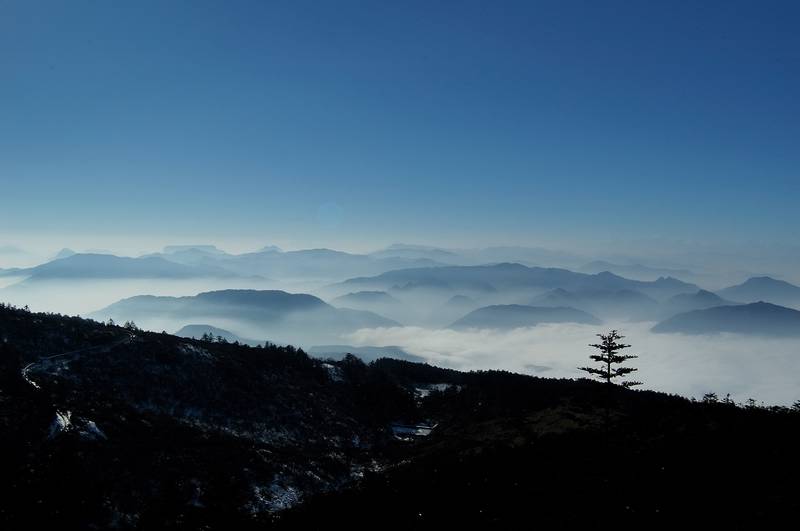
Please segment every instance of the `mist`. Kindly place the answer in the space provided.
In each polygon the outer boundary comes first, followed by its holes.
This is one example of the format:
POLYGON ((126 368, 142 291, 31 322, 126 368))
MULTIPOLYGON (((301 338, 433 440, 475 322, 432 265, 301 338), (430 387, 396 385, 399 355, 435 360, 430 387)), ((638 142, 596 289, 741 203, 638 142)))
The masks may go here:
POLYGON ((384 346, 395 345, 436 365, 464 370, 480 370, 499 369, 545 377, 566 378, 579 378, 587 375, 576 368, 592 363, 587 357, 595 350, 587 345, 596 341, 595 333, 615 328, 621 331, 632 346, 628 351, 640 357, 628 363, 639 369, 632 377, 643 382, 642 388, 699 398, 711 391, 722 397, 729 393, 734 400, 742 401, 753 398, 766 404, 789 405, 800 398, 800 382, 796 377, 800 369, 800 340, 745 336, 734 334, 688 336, 679 334, 654 334, 648 330, 654 323, 618 323, 603 325, 602 330, 595 326, 572 324, 546 324, 504 332, 489 330, 473 330, 463 331, 407 327, 359 330, 344 339, 356 346, 384 346))
POLYGON ((19 279, 0 278, 0 301, 19 306, 27 306, 33 311, 52 312, 70 315, 85 315, 125 298, 143 294, 165 296, 182 296, 195 295, 200 292, 222 289, 276 289, 276 283, 251 279, 101 279, 40 280, 35 282, 18 281, 19 279))
MULTIPOLYGON (((609 312, 606 300, 599 303, 605 325, 547 324, 512 330, 453 330, 445 328, 474 309, 492 304, 530 304, 534 297, 554 286, 533 286, 513 282, 496 290, 482 289, 481 282, 492 288, 493 277, 476 277, 478 283, 460 283, 455 275, 453 285, 425 285, 427 275, 378 282, 379 276, 365 283, 342 282, 355 276, 411 268, 417 259, 430 260, 433 268, 455 261, 459 263, 542 260, 589 261, 589 257, 577 257, 545 249, 493 248, 480 251, 432 249, 421 246, 394 246, 368 255, 351 255, 329 251, 309 250, 298 253, 271 252, 238 256, 219 253, 194 255, 164 254, 170 264, 209 265, 229 268, 235 275, 223 277, 161 278, 64 278, 0 276, 0 301, 40 311, 108 318, 96 312, 125 298, 141 295, 170 296, 193 296, 206 291, 238 289, 277 290, 315 295, 337 308, 369 311, 404 325, 390 328, 360 328, 360 324, 343 333, 318 314, 286 315, 280 326, 267 326, 221 312, 204 315, 142 315, 135 318, 138 325, 148 330, 173 332, 188 324, 204 324, 223 328, 243 338, 294 344, 305 349, 326 343, 368 347, 396 346, 435 365, 461 369, 500 369, 546 377, 577 378, 585 375, 575 368, 586 363, 597 331, 619 328, 634 347, 636 376, 646 388, 697 398, 710 391, 724 397, 728 392, 738 402, 752 397, 768 404, 790 404, 800 398, 800 385, 794 377, 800 368, 800 340, 727 334, 691 336, 650 333, 653 322, 621 322, 609 312), (359 302, 359 298, 338 299, 344 295, 365 290, 382 290, 389 296, 386 303, 359 302), (454 294, 463 297, 459 304, 450 304, 454 294)), ((727 285, 720 267, 715 271, 689 266, 716 281, 699 284, 703 288, 727 285)), ((669 261, 660 256, 657 266, 677 267, 688 262, 669 261)), ((640 268, 643 275, 660 276, 662 271, 640 268)), ((715 253, 698 253, 695 259, 703 260, 715 253)), ((698 288, 688 286, 678 289, 690 292, 698 288)), ((749 267, 757 264, 744 260, 739 262, 749 267)), ((629 315, 630 319, 653 316, 629 315)), ((609 257, 623 263, 624 257, 609 257)), ((637 266, 623 266, 636 272, 637 266)))

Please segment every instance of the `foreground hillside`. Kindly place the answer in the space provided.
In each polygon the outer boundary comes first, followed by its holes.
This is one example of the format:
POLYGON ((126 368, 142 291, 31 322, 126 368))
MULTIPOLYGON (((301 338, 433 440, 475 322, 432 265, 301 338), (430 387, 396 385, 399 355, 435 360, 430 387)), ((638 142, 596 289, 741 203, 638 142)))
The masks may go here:
POLYGON ((739 406, 710 399, 702 404, 654 392, 611 390, 594 382, 542 379, 496 371, 465 373, 385 358, 367 365, 353 357, 324 362, 290 347, 253 347, 188 339, 5 307, 0 310, 0 466, 5 473, 0 489, 0 526, 7 529, 57 524, 61 528, 171 529, 324 528, 339 525, 479 525, 509 528, 521 519, 531 524, 596 522, 601 514, 625 527, 684 521, 689 514, 737 528, 770 523, 798 511, 796 479, 799 472, 800 415, 790 410, 739 406))

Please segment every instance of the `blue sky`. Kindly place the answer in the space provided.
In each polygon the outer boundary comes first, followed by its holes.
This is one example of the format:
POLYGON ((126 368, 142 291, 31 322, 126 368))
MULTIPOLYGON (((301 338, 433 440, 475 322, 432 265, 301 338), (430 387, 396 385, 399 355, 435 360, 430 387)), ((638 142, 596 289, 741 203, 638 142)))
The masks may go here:
POLYGON ((294 2, 160 2, 0 1, 0 243, 54 242, 55 247, 135 239, 140 242, 207 241, 360 248, 400 241, 458 245, 519 244, 579 245, 595 240, 758 241, 797 246, 800 190, 800 4, 794 2, 417 2, 294 2))

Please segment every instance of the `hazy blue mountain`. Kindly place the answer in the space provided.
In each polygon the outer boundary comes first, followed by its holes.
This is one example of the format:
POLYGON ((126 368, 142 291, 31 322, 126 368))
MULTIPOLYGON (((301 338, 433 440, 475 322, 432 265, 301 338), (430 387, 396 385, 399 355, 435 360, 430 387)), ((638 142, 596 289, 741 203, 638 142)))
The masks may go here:
POLYGON ((270 249, 263 251, 238 255, 227 255, 220 257, 204 256, 205 263, 212 263, 219 267, 244 275, 258 275, 286 279, 339 279, 361 274, 378 274, 392 269, 436 265, 435 261, 424 259, 412 259, 397 257, 381 258, 326 249, 314 249, 283 252, 279 250, 270 249))
POLYGON ((663 318, 686 312, 720 306, 727 306, 736 304, 723 298, 712 292, 700 289, 695 293, 679 294, 663 302, 659 312, 663 318))
POLYGON ((475 310, 452 324, 450 328, 456 329, 477 328, 509 329, 535 326, 542 323, 567 323, 600 324, 601 321, 589 313, 569 307, 537 307, 521 305, 492 305, 475 310))
POLYGON ((402 268, 439 265, 436 261, 424 258, 355 254, 328 249, 310 249, 285 252, 275 246, 266 246, 258 251, 240 254, 229 254, 210 245, 178 245, 165 247, 164 252, 145 255, 149 257, 157 257, 181 264, 217 268, 243 276, 257 276, 267 278, 291 280, 318 280, 329 281, 342 279, 358 275, 368 275, 377 274, 394 269, 402 268))
POLYGON ((419 259, 425 259, 447 264, 458 264, 464 259, 455 252, 439 248, 421 245, 393 244, 384 249, 370 253, 370 256, 378 258, 400 258, 416 260, 419 259))
POLYGON ((391 305, 401 303, 396 298, 383 291, 361 291, 354 292, 338 297, 332 301, 337 306, 353 307, 350 305, 391 305))
POLYGON ((380 347, 370 346, 366 346, 356 347, 348 345, 321 345, 311 347, 305 350, 314 357, 325 358, 329 358, 339 360, 348 354, 352 354, 358 357, 367 363, 383 358, 399 359, 414 362, 426 362, 423 358, 408 353, 399 347, 393 346, 380 347))
POLYGON ((464 257, 470 265, 476 265, 494 263, 521 263, 525 265, 548 266, 575 266, 587 260, 573 253, 540 247, 508 246, 495 246, 481 249, 469 249, 457 251, 459 255, 464 257))
POLYGON ((103 311, 129 311, 139 313, 179 313, 183 315, 202 315, 210 310, 217 311, 222 310, 228 315, 250 319, 269 320, 276 319, 288 313, 307 311, 331 307, 319 298, 306 294, 293 294, 277 290, 221 290, 201 293, 195 296, 176 297, 143 295, 124 299, 107 307, 103 311))
POLYGON ((173 245, 165 247, 161 253, 153 253, 142 256, 145 257, 154 257, 185 265, 213 268, 224 270, 234 274, 241 274, 245 276, 250 276, 257 275, 257 273, 237 273, 234 269, 225 267, 225 260, 234 257, 234 255, 230 255, 212 245, 173 245))
POLYGON ((654 281, 640 281, 623 278, 608 272, 592 275, 556 268, 529 267, 512 262, 492 265, 470 266, 454 266, 415 268, 390 271, 376 276, 352 278, 335 287, 342 289, 371 289, 382 290, 430 287, 437 289, 471 294, 492 291, 519 293, 523 291, 539 292, 560 287, 568 291, 589 290, 629 290, 638 291, 656 299, 664 299, 680 293, 697 292, 698 287, 670 277, 660 278, 654 281))
POLYGON ((463 295, 458 294, 453 296, 446 301, 445 304, 446 307, 457 308, 463 308, 473 306, 478 303, 473 298, 463 295))
MULTIPOLYGON (((424 278, 417 281, 411 281, 391 286, 389 290, 396 293, 429 292, 451 292, 457 287, 443 279, 429 278, 424 278)), ((476 280, 472 281, 467 280, 458 282, 458 288, 476 294, 481 294, 485 295, 498 291, 491 283, 476 280)))
POLYGON ((223 278, 235 276, 234 274, 221 268, 209 267, 189 266, 173 262, 157 257, 144 257, 136 258, 122 257, 106 254, 75 254, 67 257, 58 259, 33 267, 18 270, 17 274, 29 276, 29 280, 52 279, 118 279, 128 278, 132 279, 155 278, 175 279, 207 277, 216 277, 223 278))
POLYGON ((659 333, 708 334, 726 332, 775 337, 800 336, 800 311, 764 302, 727 306, 720 306, 678 314, 656 325, 651 331, 659 333))
POLYGON ((172 254, 190 251, 199 252, 209 254, 221 255, 228 254, 213 245, 201 244, 203 245, 173 245, 165 246, 162 252, 165 254, 172 254))
POLYGON ((343 334, 363 328, 398 326, 396 322, 371 312, 348 309, 338 309, 309 294, 293 294, 276 290, 221 290, 201 293, 195 296, 180 297, 138 296, 124 299, 94 313, 93 317, 103 319, 112 318, 117 321, 133 320, 142 326, 152 329, 175 328, 197 322, 212 322, 245 332, 248 337, 263 337, 280 344, 295 342, 302 345, 338 338, 343 334))
POLYGON ((643 280, 654 280, 660 277, 675 277, 681 279, 688 279, 693 278, 694 274, 690 271, 686 269, 675 269, 645 266, 641 264, 617 264, 601 260, 597 260, 586 264, 577 269, 580 272, 594 274, 600 273, 606 271, 628 278, 643 280))
POLYGON ((800 305, 800 287, 794 285, 788 282, 771 278, 766 276, 760 277, 753 277, 741 284, 723 289, 718 292, 720 296, 738 302, 747 302, 764 301, 771 302, 776 304, 793 306, 800 305))
POLYGON ((283 252, 283 250, 279 247, 275 245, 267 245, 258 250, 258 252, 283 252))
POLYGON ((191 324, 183 327, 173 334, 179 337, 200 339, 206 334, 211 334, 214 338, 221 337, 230 342, 237 342, 244 344, 248 344, 255 345, 261 343, 262 345, 265 341, 260 341, 245 339, 227 330, 209 325, 205 324, 191 324))
POLYGON ((478 265, 507 262, 522 263, 528 265, 569 265, 578 264, 586 260, 571 253, 549 249, 517 246, 500 246, 484 248, 448 249, 423 245, 394 244, 386 248, 372 253, 371 256, 383 257, 426 258, 446 265, 478 265))
POLYGON ((71 249, 67 248, 62 248, 53 258, 54 260, 58 259, 65 258, 75 255, 77 253, 71 249))
POLYGON ((389 294, 383 291, 359 291, 344 295, 331 300, 331 304, 341 309, 348 308, 357 310, 370 311, 397 321, 407 322, 409 316, 414 316, 411 312, 412 308, 405 306, 401 301, 389 294))
POLYGON ((657 301, 637 291, 628 289, 616 290, 584 290, 573 292, 557 288, 531 299, 531 306, 570 307, 582 310, 605 319, 648 320, 652 319, 659 305, 657 301))

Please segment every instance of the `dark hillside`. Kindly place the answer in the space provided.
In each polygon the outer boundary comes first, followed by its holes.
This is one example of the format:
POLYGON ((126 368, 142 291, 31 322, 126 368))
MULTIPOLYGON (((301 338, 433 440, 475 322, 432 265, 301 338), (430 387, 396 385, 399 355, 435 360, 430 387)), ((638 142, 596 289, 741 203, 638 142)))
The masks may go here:
POLYGON ((363 527, 385 525, 515 527, 521 519, 529 525, 596 524, 599 514, 624 528, 704 521, 736 528, 762 527, 796 514, 800 414, 785 408, 744 407, 710 398, 702 404, 661 393, 611 389, 595 382, 537 378, 498 371, 468 373, 388 358, 366 364, 351 355, 339 361, 313 359, 294 347, 250 346, 188 339, 56 315, 37 314, 5 306, 0 309, 0 449, 0 524, 5 530, 33 527, 151 529, 230 529, 363 527))

